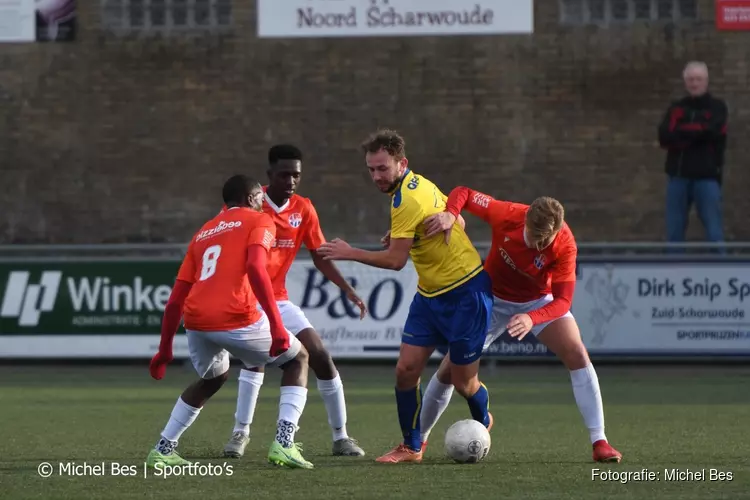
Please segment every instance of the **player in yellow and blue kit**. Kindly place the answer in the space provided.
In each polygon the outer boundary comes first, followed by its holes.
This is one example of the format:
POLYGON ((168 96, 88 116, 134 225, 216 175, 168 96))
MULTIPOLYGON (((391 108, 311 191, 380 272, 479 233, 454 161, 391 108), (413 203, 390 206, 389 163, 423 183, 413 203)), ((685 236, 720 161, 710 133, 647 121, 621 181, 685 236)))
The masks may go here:
POLYGON ((436 348, 448 348, 452 383, 457 391, 467 399, 472 417, 490 428, 492 424, 487 388, 478 379, 479 360, 490 323, 493 298, 490 278, 483 268, 480 256, 459 223, 454 226, 448 238, 441 234, 425 239, 423 222, 426 217, 443 211, 447 198, 432 182, 408 169, 404 140, 395 132, 381 129, 362 144, 371 177, 380 190, 391 195, 391 227, 387 249, 380 251, 368 251, 350 247, 346 242, 337 239, 323 245, 318 252, 328 260, 354 260, 374 267, 401 270, 411 257, 419 278, 418 289, 411 305, 405 326, 396 371, 396 397, 400 424, 404 439, 403 443, 376 461, 388 463, 421 462, 423 454, 423 445, 420 433, 420 417, 422 393, 420 378, 430 356, 436 348))

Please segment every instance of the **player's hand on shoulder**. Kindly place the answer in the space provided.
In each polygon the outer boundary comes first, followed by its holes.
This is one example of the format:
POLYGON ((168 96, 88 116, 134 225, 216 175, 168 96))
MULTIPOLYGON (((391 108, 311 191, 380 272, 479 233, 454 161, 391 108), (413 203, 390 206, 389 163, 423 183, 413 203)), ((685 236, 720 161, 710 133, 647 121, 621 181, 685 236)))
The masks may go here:
POLYGON ((347 292, 347 298, 357 306, 360 310, 360 320, 363 320, 367 313, 367 308, 364 302, 356 293, 352 292, 347 292))
POLYGON ((456 221, 456 217, 449 212, 444 211, 427 217, 423 222, 425 230, 425 238, 429 238, 441 232, 446 232, 446 242, 448 242, 450 238, 450 231, 456 221))
POLYGON ((351 246, 343 240, 338 238, 325 243, 318 249, 318 253, 326 260, 339 260, 346 259, 351 248, 351 246))
POLYGON ((381 239, 380 241, 382 245, 385 249, 389 248, 390 244, 390 239, 391 231, 389 230, 381 239))
POLYGON ((157 380, 161 380, 165 376, 167 365, 173 360, 173 356, 171 352, 164 352, 158 351, 153 357, 150 363, 149 368, 150 373, 152 377, 157 380))

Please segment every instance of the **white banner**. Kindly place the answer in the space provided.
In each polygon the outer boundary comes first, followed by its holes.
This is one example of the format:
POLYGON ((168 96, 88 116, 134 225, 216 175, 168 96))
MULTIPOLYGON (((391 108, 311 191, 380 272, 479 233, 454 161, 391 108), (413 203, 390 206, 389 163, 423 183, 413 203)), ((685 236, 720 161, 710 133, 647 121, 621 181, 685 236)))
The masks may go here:
POLYGON ((287 287, 290 300, 302 308, 305 314, 322 338, 325 345, 334 357, 379 358, 397 358, 403 329, 412 299, 417 290, 417 274, 411 262, 401 271, 387 271, 351 262, 338 262, 337 266, 343 275, 355 288, 368 307, 368 314, 363 320, 359 320, 359 309, 349 301, 335 285, 325 279, 310 260, 296 260, 291 268, 287 280, 287 287))
POLYGON ((36 11, 35 0, 2 0, 0 3, 0 42, 32 42, 36 40, 36 19, 35 15, 36 11))
MULTIPOLYGON (((671 356, 750 355, 750 263, 634 263, 591 263, 584 260, 578 266, 578 281, 572 309, 585 344, 593 355, 671 356)), ((416 273, 411 262, 401 271, 387 271, 349 262, 336 263, 342 273, 354 286, 370 310, 364 320, 359 320, 359 310, 345 298, 337 287, 326 280, 310 260, 298 260, 292 266, 287 281, 291 301, 300 306, 335 358, 397 359, 402 331, 417 284, 416 273)), ((146 312, 120 311, 116 317, 136 318, 141 326, 127 327, 111 322, 72 327, 66 323, 86 311, 71 310, 63 292, 44 310, 44 301, 38 304, 38 326, 20 329, 17 316, 6 318, 5 331, 0 337, 0 358, 150 358, 156 351, 159 341, 158 333, 163 304, 154 302, 146 312)), ((547 349, 530 336, 521 343, 506 336, 499 338, 486 354, 490 356, 551 356, 547 349)), ((136 295, 148 299, 144 292, 159 293, 166 299, 176 264, 153 263, 142 271, 149 279, 136 295)), ((125 279, 121 271, 103 264, 91 264, 95 269, 64 270, 75 283, 101 275, 116 284, 125 279)), ((44 270, 49 273, 49 264, 26 265, 31 270, 33 283, 44 283, 44 270)), ((185 335, 178 333, 174 346, 175 357, 185 359, 188 355, 185 335)), ((112 313, 95 309, 87 313, 92 320, 110 318, 112 313)), ((23 272, 15 266, 10 274, 23 272)), ((0 276, 0 286, 7 280, 0 276)))
POLYGON ((579 325, 584 342, 592 354, 675 355, 750 355, 750 263, 679 263, 675 262, 631 263, 584 263, 579 263, 579 276, 572 311, 579 325))
POLYGON ((412 36, 486 34, 533 34, 533 0, 478 0, 473 2, 462 0, 258 0, 258 37, 264 38, 412 36))
MULTIPOLYGON (((46 335, 0 336, 0 359, 27 359, 48 358, 71 359, 106 359, 111 358, 150 359, 158 350, 161 336, 157 333, 152 335, 106 334, 96 335, 46 335)), ((173 354, 175 359, 189 359, 189 352, 187 344, 187 339, 183 332, 178 332, 173 343, 173 354)))

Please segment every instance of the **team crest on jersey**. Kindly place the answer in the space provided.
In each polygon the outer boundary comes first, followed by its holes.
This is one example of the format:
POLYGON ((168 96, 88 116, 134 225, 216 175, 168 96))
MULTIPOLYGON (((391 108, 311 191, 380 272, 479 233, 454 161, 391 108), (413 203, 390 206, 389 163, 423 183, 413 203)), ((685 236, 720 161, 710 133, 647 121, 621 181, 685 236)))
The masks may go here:
POLYGON ((301 225, 302 221, 302 217, 300 213, 294 213, 289 216, 288 220, 291 227, 296 228, 297 228, 301 225))
POLYGON ((541 254, 534 258, 534 264, 536 268, 541 270, 544 266, 546 262, 545 256, 541 254))

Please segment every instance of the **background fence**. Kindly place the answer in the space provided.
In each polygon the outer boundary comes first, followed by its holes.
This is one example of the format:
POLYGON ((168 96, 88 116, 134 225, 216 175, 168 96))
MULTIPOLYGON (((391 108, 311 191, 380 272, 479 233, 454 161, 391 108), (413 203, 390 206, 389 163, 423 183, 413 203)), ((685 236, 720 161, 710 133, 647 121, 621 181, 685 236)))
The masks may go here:
MULTIPOLYGON (((750 243, 726 243, 718 250, 715 245, 700 243, 677 245, 644 242, 638 243, 581 243, 579 248, 578 285, 572 308, 586 346, 595 358, 729 358, 750 356, 750 322, 747 305, 750 300, 750 243)), ((157 349, 161 317, 186 245, 16 245, 0 247, 0 357, 6 359, 54 358, 149 358, 157 349)), ((291 300, 301 306, 336 359, 396 359, 402 328, 418 280, 411 264, 397 273, 343 261, 338 266, 368 304, 369 315, 361 321, 354 307, 315 268, 310 259, 299 258, 291 268, 287 282, 291 300)), ((519 342, 504 335, 487 350, 488 357, 536 359, 552 355, 531 336, 519 342)), ((176 336, 175 357, 187 357, 185 335, 176 336)), ((484 254, 489 244, 477 245, 484 254)))

